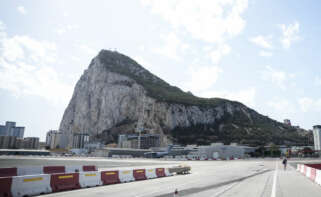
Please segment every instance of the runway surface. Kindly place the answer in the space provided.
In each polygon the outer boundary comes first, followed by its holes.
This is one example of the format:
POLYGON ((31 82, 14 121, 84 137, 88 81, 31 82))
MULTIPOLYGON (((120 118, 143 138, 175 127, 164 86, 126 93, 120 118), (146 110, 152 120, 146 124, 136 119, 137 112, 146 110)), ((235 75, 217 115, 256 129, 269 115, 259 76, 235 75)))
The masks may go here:
MULTIPOLYGON (((167 161, 155 160, 133 159, 124 160, 102 159, 87 159, 86 162, 96 162, 108 169, 113 168, 117 165, 121 168, 133 168, 136 166, 170 166, 182 163, 192 166, 192 173, 188 175, 180 175, 149 180, 97 187, 56 193, 41 196, 50 197, 83 197, 87 196, 100 197, 112 196, 119 197, 173 197, 176 188, 179 194, 176 196, 205 197, 219 197, 217 196, 228 197, 236 196, 245 197, 303 197, 301 196, 317 197, 321 196, 321 187, 311 181, 295 170, 296 163, 303 161, 290 160, 287 170, 284 170, 280 159, 256 159, 244 160, 222 161, 167 161), (105 163, 111 164, 109 168, 105 163)), ((62 162, 66 160, 67 163, 79 162, 78 159, 61 159, 57 162, 62 162)), ((4 162, 0 157, 0 163, 4 162)), ((80 160, 84 163, 85 159, 80 160)), ((34 161, 27 161, 31 163, 34 161)))

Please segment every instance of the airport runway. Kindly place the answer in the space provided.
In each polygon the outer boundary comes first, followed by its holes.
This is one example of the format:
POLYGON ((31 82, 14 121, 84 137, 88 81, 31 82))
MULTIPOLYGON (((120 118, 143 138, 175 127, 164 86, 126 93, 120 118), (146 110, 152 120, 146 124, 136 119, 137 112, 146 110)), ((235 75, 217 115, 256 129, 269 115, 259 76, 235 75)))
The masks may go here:
MULTIPOLYGON (((127 168, 138 166, 153 166, 160 165, 159 160, 135 159, 110 159, 104 158, 82 157, 52 157, 30 156, 0 156, 0 168, 12 167, 23 166, 39 166, 62 165, 96 165, 100 169, 105 169, 123 167, 129 167, 127 168)), ((173 161, 163 161, 160 163, 168 165, 178 163, 173 161)))
MULTIPOLYGON (((166 166, 175 165, 182 163, 192 166, 192 173, 188 175, 180 175, 149 180, 127 183, 97 187, 85 189, 41 195, 47 197, 87 197, 85 196, 100 197, 112 196, 119 197, 173 197, 176 188, 179 192, 178 196, 201 197, 283 197, 303 197, 301 196, 317 197, 321 196, 321 187, 311 181, 295 170, 296 161, 289 161, 288 169, 284 171, 280 159, 256 159, 244 160, 222 161, 167 161, 155 160, 133 159, 124 160, 106 159, 98 159, 90 158, 88 162, 96 162, 106 167, 103 168, 115 168, 114 164, 120 166, 117 168, 140 166, 166 166), (98 162, 105 162, 112 165, 109 167, 98 162)), ((67 158, 63 159, 48 159, 63 162, 71 163, 86 160, 82 158, 76 159, 67 158)), ((34 160, 29 160, 29 164, 34 162, 34 160)), ((4 160, 0 160, 0 164, 4 160)))

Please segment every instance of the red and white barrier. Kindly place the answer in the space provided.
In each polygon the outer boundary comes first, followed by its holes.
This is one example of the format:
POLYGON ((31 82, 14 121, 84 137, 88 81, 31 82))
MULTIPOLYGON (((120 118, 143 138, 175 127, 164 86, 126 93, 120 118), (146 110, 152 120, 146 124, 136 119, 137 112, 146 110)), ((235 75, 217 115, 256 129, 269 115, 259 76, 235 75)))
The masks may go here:
POLYGON ((321 185, 321 169, 317 169, 315 168, 320 168, 321 166, 320 164, 297 164, 297 171, 298 171, 303 174, 303 175, 307 177, 314 182, 320 185, 321 185))
POLYGON ((0 177, 0 196, 3 197, 7 197, 5 196, 9 197, 12 196, 11 191, 12 181, 12 177, 0 177))
MULTIPOLYGON (((33 196, 36 195, 54 192, 64 191, 102 185, 114 184, 122 182, 127 182, 150 179, 155 178, 168 176, 172 176, 173 174, 169 172, 169 168, 144 169, 105 171, 89 171, 70 173, 53 173, 59 171, 69 171, 80 170, 81 168, 76 166, 71 167, 59 166, 47 166, 42 169, 48 174, 29 175, 19 176, 0 177, 0 196, 13 197, 33 196)), ((27 173, 33 173, 40 171, 39 168, 35 170, 30 168, 20 168, 19 172, 20 174, 27 173)), ((10 176, 16 170, 12 169, 9 172, 10 176)), ((85 170, 91 170, 94 166, 90 166, 85 170)))
POLYGON ((59 174, 51 174, 51 182, 50 180, 51 187, 53 192, 63 191, 76 189, 80 189, 79 178, 79 173, 61 173, 59 174))
POLYGON ((46 193, 50 193, 52 192, 50 184, 50 179, 51 175, 47 174, 43 174, 41 175, 34 175, 20 176, 16 176, 12 177, 12 184, 11 189, 13 197, 20 197, 37 195, 46 193))
POLYGON ((6 177, 17 176, 17 168, 0 168, 0 177, 6 177))
POLYGON ((144 180, 148 179, 146 177, 146 173, 145 171, 147 170, 143 169, 137 169, 133 170, 133 175, 136 181, 140 180, 144 180))
POLYGON ((27 167, 18 167, 17 170, 17 175, 20 176, 29 175, 33 175, 44 174, 43 172, 43 168, 42 166, 38 166, 34 167, 29 166, 27 167))
POLYGON ((83 172, 81 171, 83 171, 83 167, 79 165, 80 166, 65 166, 66 173, 83 172))
POLYGON ((80 172, 79 175, 79 183, 82 188, 87 187, 91 187, 98 186, 102 185, 101 174, 99 171, 95 171, 93 172, 80 172))
POLYGON ((119 173, 119 178, 120 182, 128 182, 135 181, 135 179, 133 175, 133 170, 120 170, 119 173))
POLYGON ((152 168, 154 169, 146 169, 146 178, 149 179, 157 178, 158 176, 156 174, 156 169, 152 168))
POLYGON ((101 171, 101 176, 102 184, 105 185, 120 183, 119 172, 120 171, 101 171))
POLYGON ((319 185, 321 186, 321 170, 316 170, 316 175, 315 182, 319 185))

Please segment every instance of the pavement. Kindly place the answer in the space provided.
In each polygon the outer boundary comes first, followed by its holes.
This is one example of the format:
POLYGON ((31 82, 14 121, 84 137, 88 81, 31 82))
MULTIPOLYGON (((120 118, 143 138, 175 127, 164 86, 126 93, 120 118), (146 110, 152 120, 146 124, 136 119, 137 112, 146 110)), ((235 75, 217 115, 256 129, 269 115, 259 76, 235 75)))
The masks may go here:
MULTIPOLYGON (((165 166, 176 165, 180 163, 190 165, 192 168, 191 174, 174 176, 142 181, 104 186, 49 194, 41 196, 50 197, 84 197, 86 196, 99 197, 113 196, 118 197, 173 197, 177 188, 179 194, 175 197, 181 196, 196 197, 235 197, 233 196, 242 197, 321 197, 321 187, 314 183, 294 169, 297 163, 309 161, 295 160, 289 160, 289 164, 286 170, 284 170, 280 159, 257 159, 224 161, 168 161, 140 159, 115 160, 111 161, 112 159, 101 161, 97 159, 101 162, 120 164, 118 168, 158 166, 165 166), (127 166, 128 163, 134 166, 127 166)), ((70 164, 70 160, 75 161, 71 159, 66 159, 70 164)), ((314 160, 313 162, 321 162, 321 161, 314 160)), ((2 162, 0 157, 0 163, 2 162)))

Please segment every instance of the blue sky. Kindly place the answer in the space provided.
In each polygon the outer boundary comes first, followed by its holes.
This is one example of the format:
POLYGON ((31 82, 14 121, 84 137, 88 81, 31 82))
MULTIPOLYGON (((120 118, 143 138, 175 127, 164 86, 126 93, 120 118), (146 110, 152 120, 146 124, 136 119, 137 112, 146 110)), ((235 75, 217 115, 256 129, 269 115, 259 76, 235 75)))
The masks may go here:
POLYGON ((7 120, 16 121, 18 125, 26 126, 25 136, 40 136, 43 141, 46 133, 49 129, 58 129, 64 111, 72 95, 73 87, 94 56, 102 49, 113 49, 130 56, 152 72, 173 85, 202 97, 221 97, 242 102, 260 113, 280 121, 288 117, 294 124, 310 130, 314 124, 321 124, 321 70, 320 66, 321 34, 320 14, 321 6, 320 1, 280 0, 208 0, 196 1, 192 0, 176 1, 172 0, 92 1, 50 1, 32 0, 28 1, 0 1, 0 125, 7 120))

